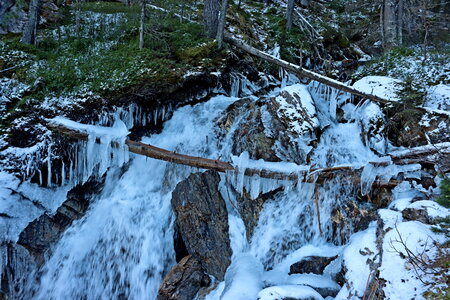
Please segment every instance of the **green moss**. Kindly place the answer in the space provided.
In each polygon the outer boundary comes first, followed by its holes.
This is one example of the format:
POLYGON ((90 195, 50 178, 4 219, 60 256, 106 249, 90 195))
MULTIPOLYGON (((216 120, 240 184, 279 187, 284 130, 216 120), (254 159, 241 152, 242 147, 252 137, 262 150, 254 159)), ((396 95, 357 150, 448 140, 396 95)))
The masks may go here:
MULTIPOLYGON (((4 43, 0 43, 0 49, 13 53, 22 52, 13 63, 29 61, 28 67, 16 71, 15 78, 32 85, 38 77, 45 82, 40 89, 33 92, 27 99, 42 99, 47 96, 57 96, 70 93, 82 93, 90 91, 101 94, 109 94, 130 89, 138 85, 148 85, 156 88, 176 84, 181 81, 186 70, 199 67, 211 67, 219 65, 226 52, 217 50, 216 44, 203 36, 202 25, 181 22, 179 18, 172 15, 151 10, 146 26, 145 45, 144 49, 138 48, 139 38, 138 23, 139 17, 139 6, 125 6, 121 3, 103 2, 88 2, 80 4, 82 15, 96 14, 96 24, 90 24, 82 18, 80 36, 76 34, 73 16, 69 11, 66 17, 70 19, 69 25, 40 31, 41 38, 37 47, 20 43, 17 36, 4 39, 4 43)), ((13 60, 8 56, 0 55, 0 68, 9 67, 13 60)), ((23 101, 17 104, 16 108, 22 107, 23 101)), ((166 5, 178 4, 171 0, 166 5)))
POLYGON ((441 205, 447 208, 450 208, 450 178, 444 175, 442 175, 442 180, 440 185, 441 195, 437 198, 437 202, 441 205))

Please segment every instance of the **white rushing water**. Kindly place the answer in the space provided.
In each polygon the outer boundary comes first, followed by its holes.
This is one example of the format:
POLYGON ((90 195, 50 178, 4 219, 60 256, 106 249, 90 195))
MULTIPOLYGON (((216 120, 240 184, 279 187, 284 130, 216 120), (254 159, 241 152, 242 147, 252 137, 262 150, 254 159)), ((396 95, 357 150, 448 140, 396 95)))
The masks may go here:
MULTIPOLYGON (((173 216, 170 204, 171 192, 179 182, 197 169, 176 165, 131 154, 129 165, 123 175, 118 168, 108 171, 104 189, 91 205, 90 209, 82 219, 74 222, 54 248, 52 253, 39 272, 39 280, 30 280, 19 298, 26 299, 155 299, 163 274, 176 262, 173 247, 173 216)), ((263 281, 285 284, 279 270, 285 270, 287 262, 299 257, 299 253, 337 253, 343 236, 347 238, 351 232, 351 227, 341 229, 344 233, 336 234, 331 226, 331 207, 354 198, 354 187, 340 177, 316 188, 314 183, 290 183, 267 180, 235 178, 235 184, 253 189, 252 197, 282 185, 285 189, 265 204, 251 242, 247 241, 242 221, 234 208, 228 204, 231 243, 233 251, 232 263, 223 282, 209 295, 209 299, 236 299, 237 294, 243 299, 255 298, 263 285, 263 281), (320 235, 315 198, 319 201, 322 220, 320 235)), ((231 157, 229 145, 217 145, 213 121, 237 98, 219 95, 206 102, 181 108, 174 112, 172 118, 166 122, 161 133, 143 138, 143 142, 181 153, 212 158, 231 157)), ((317 90, 313 97, 321 122, 327 121, 326 127, 311 162, 322 167, 345 164, 362 165, 377 156, 364 145, 359 136, 360 128, 357 123, 340 124, 336 122, 335 102, 330 106, 317 90)), ((242 169, 249 165, 248 159, 241 155, 240 159, 235 157, 234 161, 242 169)), ((222 179, 221 189, 224 199, 228 199, 225 184, 222 179)), ((92 150, 91 156, 106 154, 92 150)), ((338 97, 327 92, 327 98, 338 97)), ((322 278, 324 283, 330 278, 322 278)))

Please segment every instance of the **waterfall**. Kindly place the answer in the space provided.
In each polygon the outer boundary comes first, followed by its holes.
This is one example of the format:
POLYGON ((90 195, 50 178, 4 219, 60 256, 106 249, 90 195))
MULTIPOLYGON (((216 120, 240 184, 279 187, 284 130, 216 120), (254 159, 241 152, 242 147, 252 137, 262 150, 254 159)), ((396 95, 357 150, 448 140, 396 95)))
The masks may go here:
MULTIPOLYGON (((110 145, 111 137, 102 136, 99 143, 90 138, 70 161, 68 181, 74 183, 84 182, 93 171, 107 175, 104 189, 94 200, 85 216, 71 225, 54 248, 42 267, 32 274, 17 299, 156 299, 157 291, 163 277, 176 262, 173 247, 173 228, 174 218, 171 207, 171 193, 177 184, 198 169, 168 163, 133 154, 124 173, 118 171, 129 158, 121 157, 114 163, 108 158, 119 154, 110 145)), ((180 108, 172 113, 172 108, 162 108, 147 116, 137 107, 116 111, 115 119, 126 130, 137 124, 144 125, 150 122, 167 118, 169 111, 172 116, 165 123, 161 133, 145 137, 141 141, 172 151, 214 159, 231 159, 241 172, 221 175, 220 191, 226 200, 229 213, 229 232, 233 251, 232 264, 222 283, 209 295, 207 299, 220 299, 221 295, 235 295, 236 281, 250 276, 256 290, 261 289, 263 277, 268 282, 282 282, 278 272, 300 251, 327 251, 333 255, 341 251, 341 246, 354 231, 350 223, 336 231, 332 224, 332 209, 356 199, 356 187, 344 177, 338 176, 320 185, 309 182, 291 182, 242 176, 245 168, 271 168, 305 173, 306 168, 287 163, 252 162, 245 151, 238 157, 232 155, 229 136, 218 142, 215 130, 215 121, 238 97, 219 95, 206 102, 180 108), (243 222, 232 202, 236 200, 227 193, 228 183, 238 191, 247 190, 252 198, 280 187, 284 188, 264 204, 258 223, 250 240, 247 239, 243 222), (319 210, 322 222, 318 222, 319 210)), ((359 134, 362 127, 356 122, 340 123, 336 122, 336 106, 342 103, 343 95, 319 86, 310 86, 323 132, 321 138, 313 152, 310 163, 320 167, 345 165, 361 166, 378 157, 362 141, 359 134)), ((230 95, 249 94, 252 88, 238 77, 234 77, 230 95)), ((111 126, 110 116, 101 116, 99 124, 111 126)), ((367 177, 365 185, 373 178, 367 177)), ((278 88, 269 95, 277 94, 278 88)))
MULTIPOLYGON (((173 165, 141 156, 133 155, 127 171, 119 177, 118 167, 108 173, 104 189, 92 205, 85 217, 75 222, 65 233, 53 251, 51 256, 39 272, 39 285, 31 279, 19 298, 26 299, 32 294, 34 299, 154 299, 163 275, 174 263, 175 257, 173 248, 172 213, 170 205, 171 191, 179 181, 187 177, 193 170, 187 167, 173 165)), ((216 96, 208 102, 181 108, 176 111, 171 120, 166 123, 161 134, 144 138, 143 142, 153 144, 167 149, 195 155, 216 158, 217 150, 214 142, 213 121, 229 104, 237 99, 232 97, 216 96)))

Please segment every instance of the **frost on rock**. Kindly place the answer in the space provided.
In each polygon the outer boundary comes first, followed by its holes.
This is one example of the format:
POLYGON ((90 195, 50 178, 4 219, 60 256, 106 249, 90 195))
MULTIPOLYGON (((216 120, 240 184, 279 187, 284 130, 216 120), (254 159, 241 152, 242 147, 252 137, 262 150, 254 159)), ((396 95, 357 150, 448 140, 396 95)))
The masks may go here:
POLYGON ((377 254, 376 241, 376 223, 372 223, 367 230, 353 234, 343 253, 343 262, 347 270, 345 277, 348 285, 344 285, 336 297, 336 299, 348 299, 352 297, 363 297, 367 281, 371 272, 369 262, 375 260, 375 255, 377 254))
POLYGON ((276 91, 268 97, 262 97, 256 100, 246 98, 233 103, 217 121, 219 128, 219 134, 221 139, 228 142, 232 155, 240 155, 243 151, 248 151, 251 159, 263 159, 267 161, 287 161, 299 164, 305 163, 316 139, 316 130, 319 125, 312 99, 304 85, 296 84, 290 87, 276 91))
POLYGON ((399 84, 403 81, 385 76, 368 76, 356 81, 353 85, 353 87, 362 92, 375 95, 379 97, 393 101, 398 101, 400 100, 397 94, 399 88, 399 84))
POLYGON ((355 109, 354 114, 354 118, 360 122, 361 126, 361 132, 363 133, 363 137, 365 145, 372 149, 380 154, 385 154, 387 146, 387 141, 385 135, 386 130, 385 129, 386 120, 384 114, 381 109, 377 104, 370 101, 366 101, 360 106, 355 109))
POLYGON ((280 95, 274 99, 278 103, 279 107, 277 111, 278 117, 286 123, 288 129, 299 136, 307 135, 311 136, 315 129, 319 127, 319 122, 317 118, 317 114, 313 100, 306 86, 301 84, 294 84, 281 90, 280 95))
POLYGON ((260 300, 267 300, 290 299, 296 299, 300 300, 304 299, 313 300, 323 300, 324 298, 316 291, 312 288, 308 286, 302 285, 281 285, 279 286, 275 286, 266 288, 260 292, 259 291, 258 298, 260 300))
POLYGON ((241 254, 233 260, 225 275, 225 287, 220 298, 222 300, 239 300, 256 299, 260 290, 262 289, 263 285, 262 279, 263 267, 261 263, 250 254, 241 254))

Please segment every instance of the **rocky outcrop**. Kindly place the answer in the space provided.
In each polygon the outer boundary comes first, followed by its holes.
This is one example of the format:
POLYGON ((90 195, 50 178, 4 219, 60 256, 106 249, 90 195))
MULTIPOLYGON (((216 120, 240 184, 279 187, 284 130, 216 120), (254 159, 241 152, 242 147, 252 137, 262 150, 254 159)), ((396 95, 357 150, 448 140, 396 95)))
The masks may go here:
POLYGON ((61 235, 70 225, 73 221, 81 218, 88 209, 92 196, 99 192, 103 184, 102 182, 89 182, 85 184, 77 186, 68 193, 67 200, 59 207, 54 215, 44 214, 29 224, 21 233, 17 243, 27 249, 30 254, 34 256, 37 263, 40 264, 43 262, 45 252, 59 239, 61 235))
POLYGON ((289 274, 300 274, 305 273, 322 274, 324 270, 331 262, 337 258, 337 256, 330 257, 316 256, 308 256, 290 266, 290 270, 289 274))
POLYGON ((203 173, 196 173, 192 174, 185 180, 178 184, 172 194, 172 206, 176 216, 176 223, 187 250, 191 255, 200 261, 206 272, 220 280, 223 280, 226 269, 230 264, 232 251, 231 250, 228 229, 228 215, 226 205, 218 189, 220 178, 217 172, 208 171, 203 173))
POLYGON ((211 280, 208 275, 206 275, 199 260, 190 255, 188 255, 181 260, 178 264, 174 266, 164 279, 159 289, 157 300, 189 300, 193 299, 200 289, 209 285, 211 280))
POLYGON ((305 87, 301 85, 294 85, 282 90, 278 96, 269 98, 261 98, 256 101, 249 99, 243 99, 230 105, 224 114, 216 121, 219 128, 219 136, 223 139, 230 137, 232 153, 238 155, 245 151, 249 152, 251 159, 263 159, 267 161, 289 161, 302 164, 308 161, 308 156, 312 146, 316 141, 319 124, 311 96, 305 87))
MULTIPOLYGON (((6 0, 2 0, 0 3, 0 34, 13 33, 20 33, 23 29, 28 17, 26 12, 28 9, 28 1, 6 0)), ((59 9, 54 0, 42 0, 42 6, 40 11, 41 19, 41 23, 52 23, 56 22, 61 19, 61 14, 59 13, 59 9)))
POLYGON ((448 134, 450 126, 450 119, 448 114, 432 111, 427 111, 416 109, 408 109, 396 113, 390 120, 388 127, 388 131, 389 139, 397 146, 412 147, 424 145, 431 143, 437 143, 449 141, 450 139, 448 134))

